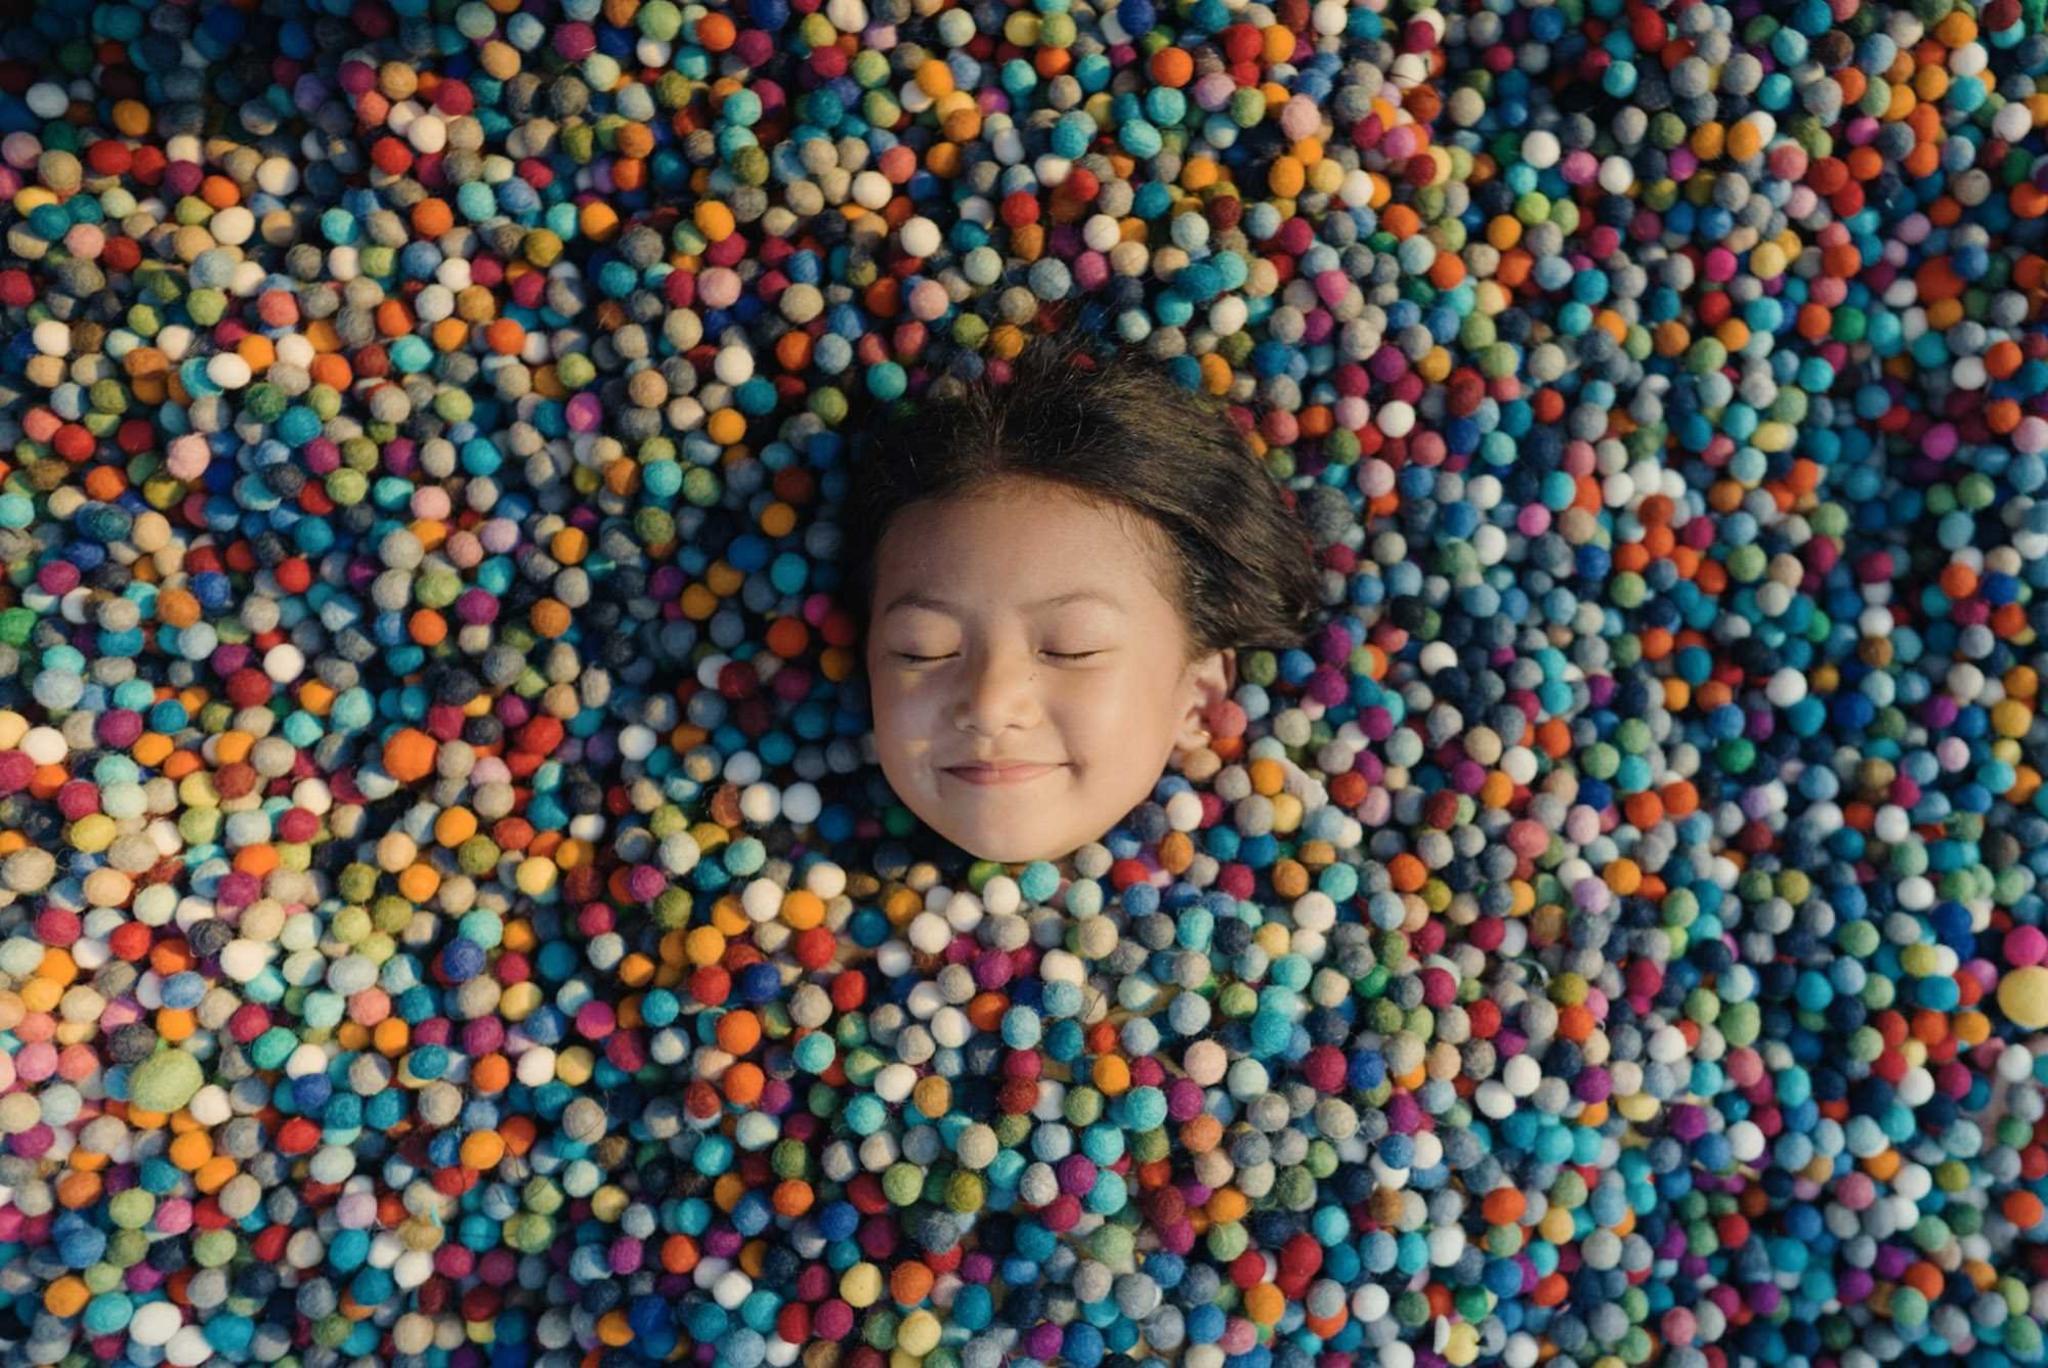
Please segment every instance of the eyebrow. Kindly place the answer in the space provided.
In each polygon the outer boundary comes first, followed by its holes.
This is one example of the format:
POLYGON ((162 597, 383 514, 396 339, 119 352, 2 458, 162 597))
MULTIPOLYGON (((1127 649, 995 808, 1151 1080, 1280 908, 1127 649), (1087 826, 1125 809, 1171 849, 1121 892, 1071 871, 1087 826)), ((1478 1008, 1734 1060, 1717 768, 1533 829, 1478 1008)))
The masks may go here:
MULTIPOLYGON (((1081 589, 1044 599, 1025 605, 1026 610, 1033 611, 1052 608, 1083 601, 1095 601, 1120 611, 1124 605, 1118 600, 1097 590, 1081 589)), ((884 610, 885 616, 902 608, 914 607, 943 612, 952 611, 958 606, 951 601, 916 590, 909 590, 897 596, 884 610)))

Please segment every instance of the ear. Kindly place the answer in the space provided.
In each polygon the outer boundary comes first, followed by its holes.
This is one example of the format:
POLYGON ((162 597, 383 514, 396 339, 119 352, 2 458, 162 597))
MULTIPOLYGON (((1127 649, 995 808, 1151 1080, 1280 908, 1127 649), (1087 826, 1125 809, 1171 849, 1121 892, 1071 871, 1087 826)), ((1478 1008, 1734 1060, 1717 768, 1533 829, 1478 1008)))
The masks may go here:
POLYGON ((1210 738, 1208 715, 1217 704, 1228 700, 1235 687, 1237 676, 1235 649, 1230 648, 1208 654, 1190 665, 1186 676, 1185 695, 1187 702, 1176 744, 1184 750, 1194 750, 1206 745, 1210 738))

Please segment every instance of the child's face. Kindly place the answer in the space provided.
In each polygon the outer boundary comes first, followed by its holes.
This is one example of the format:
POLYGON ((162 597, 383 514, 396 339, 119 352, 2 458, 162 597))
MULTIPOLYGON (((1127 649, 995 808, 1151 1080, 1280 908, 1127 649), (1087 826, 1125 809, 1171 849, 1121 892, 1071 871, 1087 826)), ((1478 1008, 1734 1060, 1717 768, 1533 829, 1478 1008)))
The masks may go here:
POLYGON ((1234 687, 1234 652, 1220 651, 1189 664, 1182 615, 1161 590, 1165 560, 1136 515, 1094 507, 1063 486, 1034 481, 991 488, 966 498, 915 504, 899 514, 879 548, 866 654, 879 759, 893 790, 927 825, 979 858, 1011 862, 1060 858, 1103 835, 1150 794, 1177 748, 1199 746, 1207 736, 1202 713, 1234 687))

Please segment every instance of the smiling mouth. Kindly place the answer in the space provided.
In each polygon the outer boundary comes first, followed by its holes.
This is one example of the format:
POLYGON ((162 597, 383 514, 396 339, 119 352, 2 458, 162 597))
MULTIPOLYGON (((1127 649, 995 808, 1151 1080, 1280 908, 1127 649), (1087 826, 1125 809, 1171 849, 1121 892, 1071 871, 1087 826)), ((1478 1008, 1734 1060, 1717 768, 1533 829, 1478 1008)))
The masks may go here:
POLYGON ((1025 783, 1045 775, 1063 767, 1055 764, 1008 764, 1000 766, 982 765, 971 765, 948 767, 941 771, 963 782, 977 786, 1004 786, 1025 783))

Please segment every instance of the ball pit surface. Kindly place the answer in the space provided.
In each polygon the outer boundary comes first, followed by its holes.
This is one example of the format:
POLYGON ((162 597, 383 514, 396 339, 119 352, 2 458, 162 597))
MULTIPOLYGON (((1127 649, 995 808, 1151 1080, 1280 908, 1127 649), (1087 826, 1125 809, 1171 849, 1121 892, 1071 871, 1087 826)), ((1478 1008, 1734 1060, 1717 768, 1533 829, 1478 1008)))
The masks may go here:
POLYGON ((1484 0, 1104 0, 533 0, 16 5, 0 33, 0 1352, 17 1364, 785 1365, 1368 1365, 2041 1363, 2048 1302, 2048 956, 2043 630, 2048 630, 2048 17, 2040 0, 1484 0), (1069 314, 1224 399, 1314 535, 1328 615, 1305 648, 1248 654, 1210 746, 1104 839, 1056 865, 990 866, 933 848, 866 759, 857 642, 835 590, 850 413, 988 374, 1069 314))

